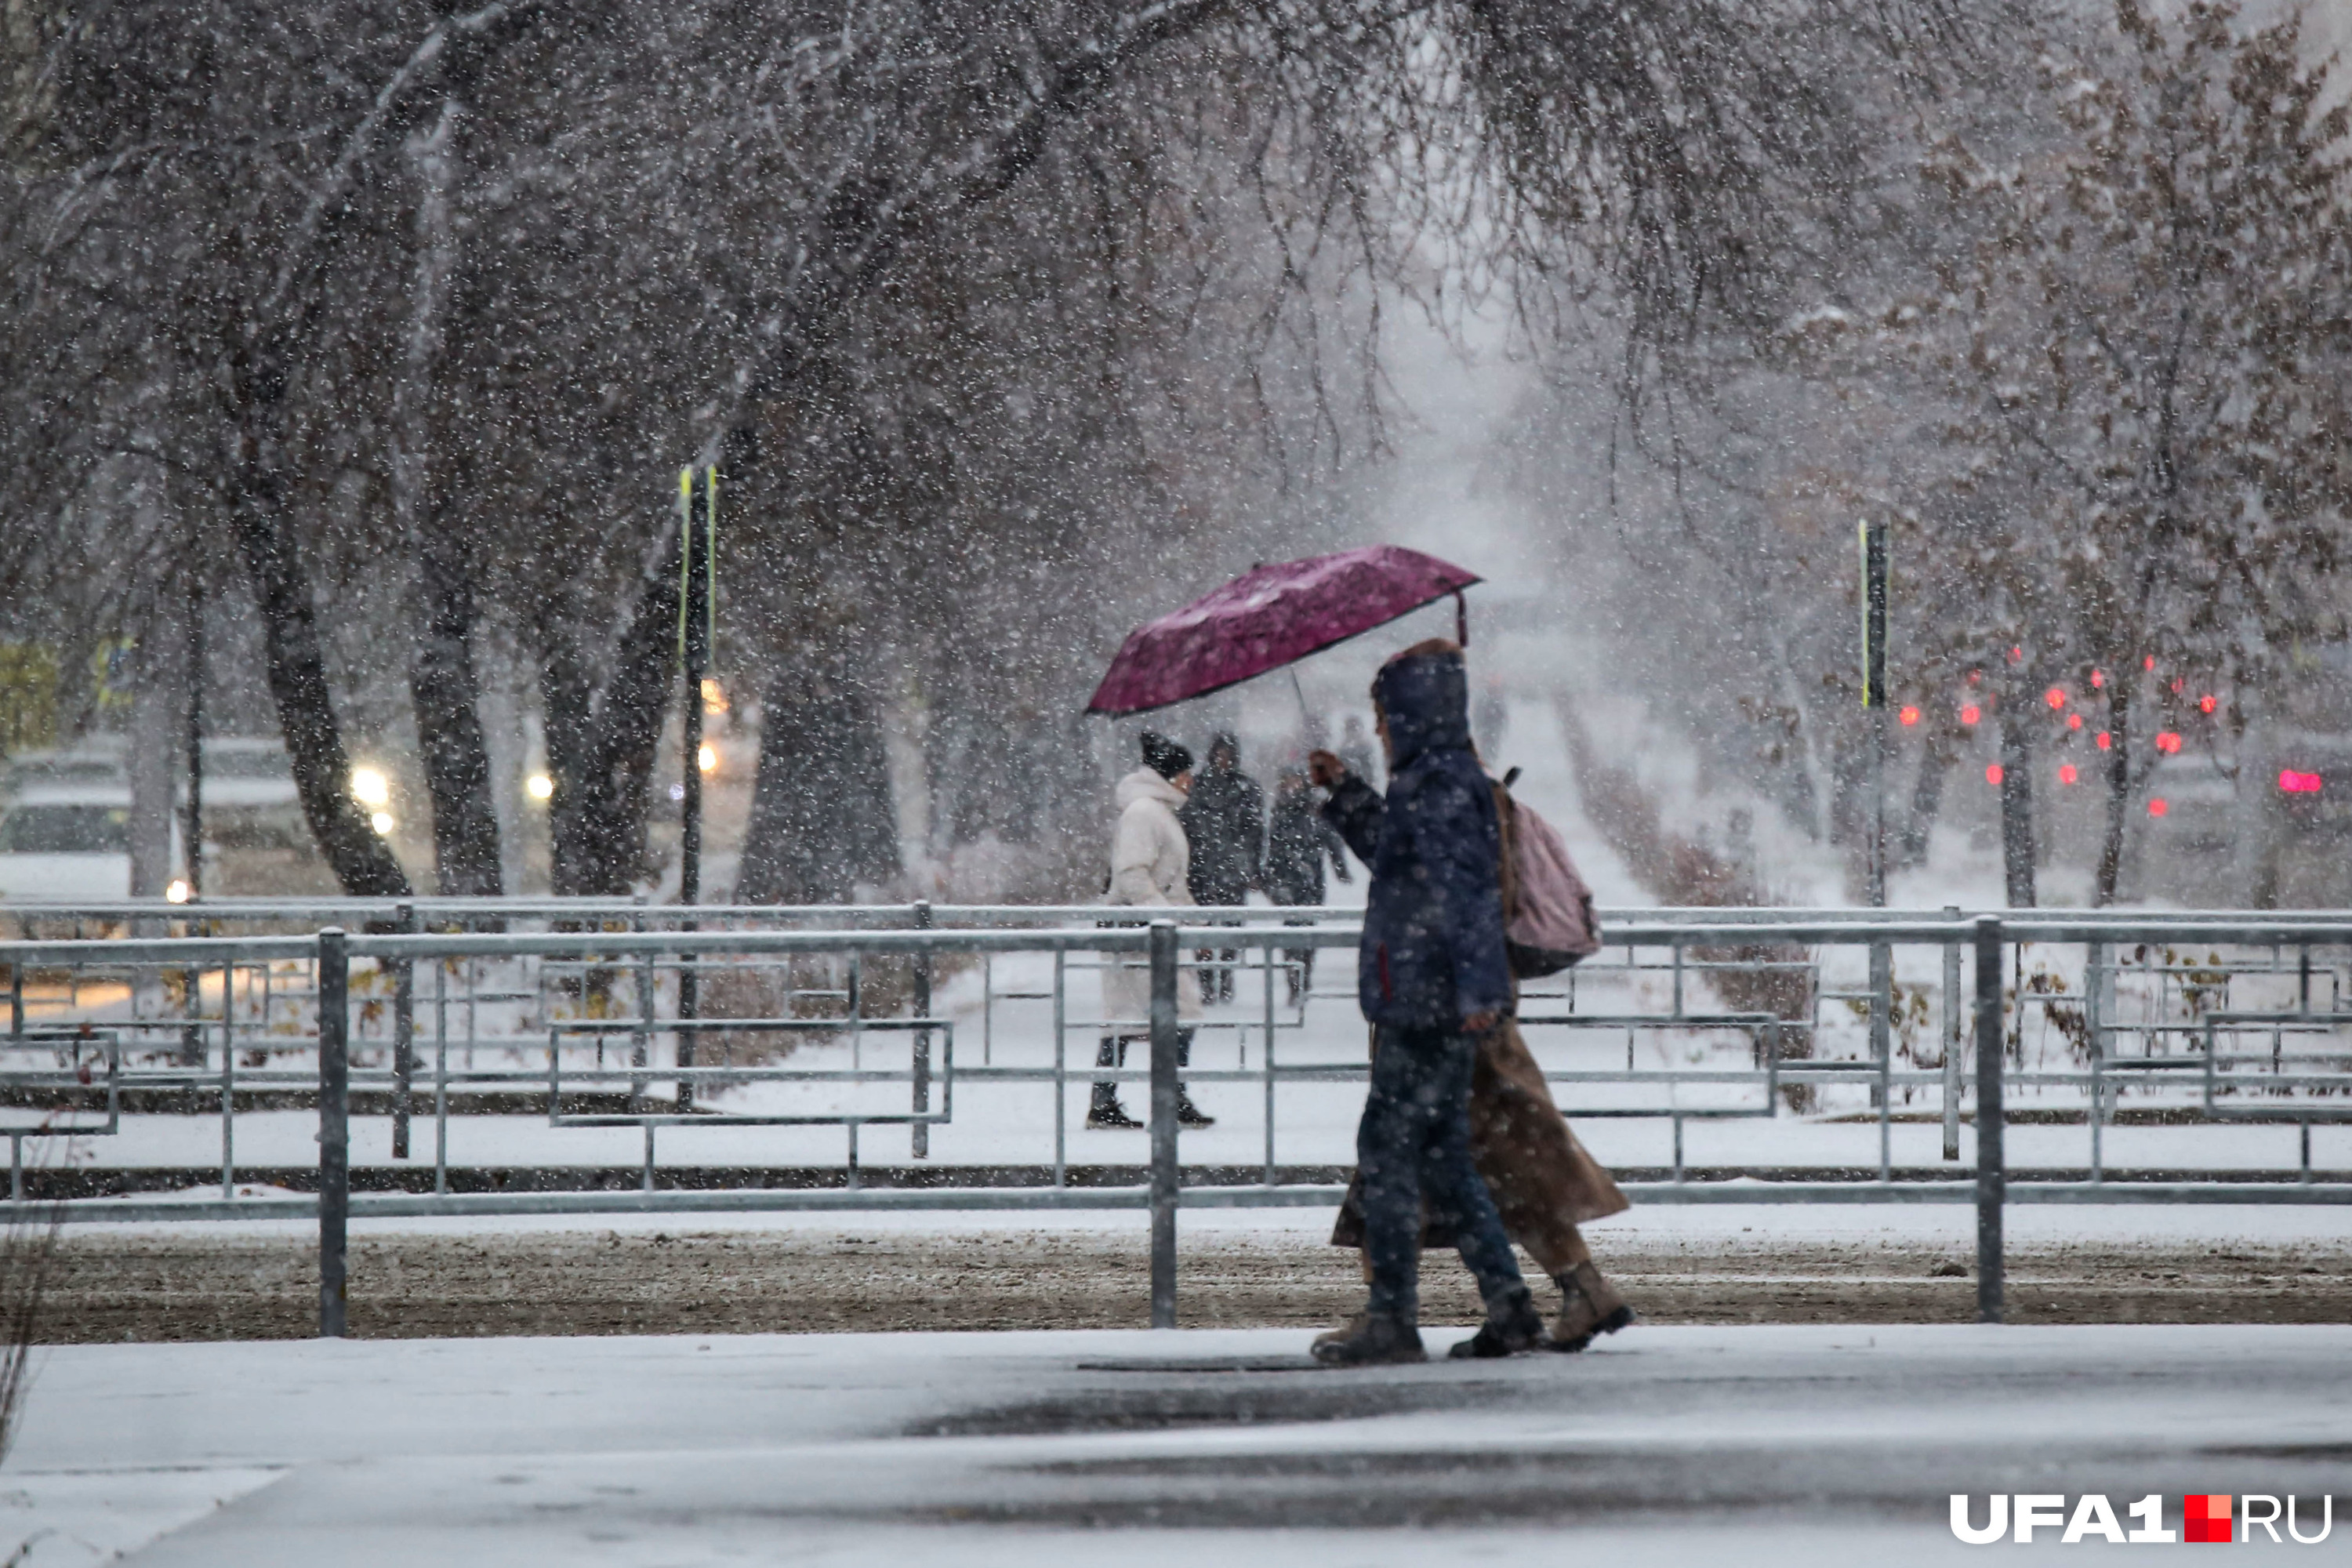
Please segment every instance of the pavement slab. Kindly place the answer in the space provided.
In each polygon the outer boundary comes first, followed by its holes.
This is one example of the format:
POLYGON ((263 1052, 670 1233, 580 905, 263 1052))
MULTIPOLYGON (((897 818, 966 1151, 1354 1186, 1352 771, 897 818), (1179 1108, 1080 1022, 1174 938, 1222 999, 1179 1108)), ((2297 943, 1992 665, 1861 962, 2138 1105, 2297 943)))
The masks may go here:
POLYGON ((9 1529, 68 1531, 106 1499, 150 1495, 163 1474, 203 1506, 153 1521, 139 1564, 874 1563, 1366 1563, 1499 1561, 1536 1551, 1615 1563, 1939 1563, 1969 1553, 1947 1524, 1950 1493, 2105 1492, 2122 1506, 2148 1493, 2253 1492, 2352 1500, 2352 1327, 2318 1325, 1637 1327, 1581 1354, 1331 1373, 1311 1367, 1301 1330, 1114 1331, 244 1342, 59 1347, 46 1353, 6 1479, 31 1499, 9 1529))

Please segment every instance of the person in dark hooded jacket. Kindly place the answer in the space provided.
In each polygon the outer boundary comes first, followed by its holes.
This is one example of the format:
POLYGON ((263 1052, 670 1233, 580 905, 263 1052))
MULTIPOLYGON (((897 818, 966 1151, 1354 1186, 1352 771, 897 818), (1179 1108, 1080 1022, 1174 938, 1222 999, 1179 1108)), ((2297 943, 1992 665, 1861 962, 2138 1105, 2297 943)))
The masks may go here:
MULTIPOLYGON (((1343 839, 1319 815, 1314 788, 1306 770, 1287 767, 1278 778, 1267 831, 1265 889, 1274 903, 1284 906, 1320 906, 1327 897, 1326 859, 1341 883, 1351 881, 1343 839)), ((1284 951, 1289 1002, 1296 1006, 1311 990, 1315 949, 1304 947, 1284 951)))
POLYGON ((1417 1268, 1423 1197, 1446 1220, 1486 1306, 1486 1322, 1454 1354, 1503 1355, 1541 1345, 1545 1329, 1518 1268, 1491 1194, 1472 1162, 1467 1109, 1478 1034, 1497 1026, 1514 1007, 1500 884, 1501 827, 1491 785, 1470 746, 1465 664, 1459 646, 1437 638, 1408 648, 1383 666, 1371 688, 1391 780, 1385 799, 1328 751, 1309 757, 1315 781, 1332 792, 1323 814, 1371 870, 1358 967, 1360 1008, 1374 1028, 1371 1080, 1357 1141, 1371 1289, 1365 1312, 1316 1342, 1315 1357, 1329 1365, 1419 1360, 1417 1268))
MULTIPOLYGON (((1262 786, 1239 768, 1239 740, 1232 732, 1220 732, 1209 744, 1206 770, 1195 776, 1191 795, 1179 815, 1190 846, 1189 889, 1196 905, 1235 906, 1244 903, 1251 889, 1263 886, 1267 808, 1262 786)), ((1230 1002, 1234 996, 1234 967, 1240 956, 1238 950, 1199 950, 1202 998, 1206 1003, 1230 1002)))

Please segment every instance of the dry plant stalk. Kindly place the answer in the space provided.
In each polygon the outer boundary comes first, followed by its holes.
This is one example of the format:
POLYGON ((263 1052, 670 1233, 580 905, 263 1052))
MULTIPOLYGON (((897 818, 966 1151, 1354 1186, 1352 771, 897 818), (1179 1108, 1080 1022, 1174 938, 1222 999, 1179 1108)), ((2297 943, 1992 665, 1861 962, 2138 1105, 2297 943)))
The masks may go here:
POLYGON ((51 1281, 63 1216, 62 1205, 54 1202, 43 1205, 21 1203, 12 1205, 5 1231, 0 1231, 0 1334, 5 1334, 5 1344, 0 1344, 0 1463, 5 1461, 18 1434, 22 1403, 32 1375, 32 1350, 38 1342, 47 1290, 51 1281))

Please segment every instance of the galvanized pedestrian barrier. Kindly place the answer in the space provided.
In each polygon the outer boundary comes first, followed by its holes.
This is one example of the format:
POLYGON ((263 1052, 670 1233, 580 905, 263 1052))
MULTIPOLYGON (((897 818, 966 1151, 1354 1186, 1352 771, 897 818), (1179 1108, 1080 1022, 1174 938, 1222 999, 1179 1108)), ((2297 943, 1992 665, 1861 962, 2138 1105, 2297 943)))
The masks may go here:
MULTIPOLYGON (((1340 1190, 1278 1165, 1282 1090, 1364 1079, 1364 1063, 1307 1049, 1309 1018, 1354 1017, 1351 984, 1308 985, 1306 952, 1357 945, 1355 911, 1250 909, 1159 911, 920 905, 693 910, 608 901, 410 900, 5 908, 10 1021, 0 1068, 21 1204, 23 1142, 68 1136, 101 1142, 138 1117, 217 1115, 222 1130, 221 1198, 91 1199, 65 1205, 72 1219, 315 1215, 320 1227, 321 1332, 342 1331, 344 1232, 352 1215, 832 1209, 1147 1207, 1150 1216, 1153 1322, 1174 1322, 1176 1211, 1186 1205, 1333 1205, 1340 1190), (876 1187, 861 1182, 860 1129, 905 1125, 917 1160, 929 1133, 958 1125, 958 1093, 1011 1083, 1051 1093, 1053 1160, 1030 1185, 876 1187), (449 1125, 530 1106, 553 1130, 640 1129, 645 1163, 638 1191, 450 1192, 449 1125), (688 1191, 659 1186, 656 1141, 716 1128, 839 1128, 839 1186, 688 1191), (1095 1081, 1150 1084, 1148 1181, 1139 1187, 1074 1185, 1068 1155, 1069 1090, 1095 1081), (1262 1179, 1186 1184, 1179 1159, 1178 1081, 1256 1086, 1263 1104, 1262 1179), (317 1106, 317 1197, 237 1197, 239 1100, 317 1106), (394 1159, 409 1158, 413 1119, 431 1116, 434 1192, 351 1193, 352 1096, 392 1122, 394 1159), (1150 1016, 1104 1018, 1072 980, 1118 963, 1149 969, 1150 1016), (1179 988, 1202 968, 1231 967, 1249 1000, 1194 1024, 1180 1018, 1179 988), (1098 1067, 1067 1055, 1068 1037, 1148 1039, 1149 1065, 1098 1067), (952 964, 963 1001, 938 1007, 934 983, 952 964), (1178 1066, 1184 1029, 1200 1030, 1191 1065, 1178 1066)), ((1673 1124, 1671 1179, 1627 1184, 1636 1203, 1970 1203, 1979 1215, 1979 1315, 2001 1316, 2001 1216, 2008 1203, 2347 1203, 2352 1182, 2314 1172, 2310 1128, 2352 1119, 2352 913, 2099 915, 2042 911, 1604 910, 1605 951, 1522 996, 1521 1024, 1570 1118, 1647 1118, 1673 1124), (1874 1180, 1693 1180, 1684 1163, 1684 1127, 1793 1115, 1797 1100, 1866 1093, 1879 1139, 1874 1180), (2103 1134, 2126 1096, 2208 1123, 2279 1123, 2300 1138, 2295 1180, 2113 1180, 2103 1134), (2003 1136, 2011 1095, 2081 1110, 2090 1142, 2081 1179, 2009 1180, 2003 1136), (1891 1139, 1901 1099, 1939 1111, 1950 1180, 1895 1172, 1891 1139), (1974 1122, 1973 1166, 1960 1166, 1962 1122, 1974 1122)))

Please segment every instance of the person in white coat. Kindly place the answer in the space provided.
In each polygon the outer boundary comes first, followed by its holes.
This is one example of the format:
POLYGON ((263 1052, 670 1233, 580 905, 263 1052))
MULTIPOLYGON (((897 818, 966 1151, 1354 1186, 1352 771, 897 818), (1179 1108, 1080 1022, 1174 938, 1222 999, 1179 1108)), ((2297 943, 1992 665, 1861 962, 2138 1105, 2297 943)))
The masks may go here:
MULTIPOLYGON (((1193 758, 1185 747, 1157 732, 1144 731, 1141 742, 1144 765, 1120 780, 1114 795, 1120 813, 1113 837, 1108 904, 1138 908, 1188 907, 1194 903, 1188 888, 1190 849, 1178 813, 1190 791, 1193 758)), ((1150 1018, 1150 965, 1141 954, 1106 955, 1102 989, 1106 1019, 1126 1022, 1150 1018)), ((1129 1129, 1142 1126, 1120 1106, 1116 1082, 1103 1079, 1094 1084, 1087 1126, 1095 1129, 1129 1129)), ((1129 1042, 1148 1038, 1147 1033, 1116 1032, 1100 1037, 1097 1067, 1123 1066, 1129 1042)), ((1178 1117, 1181 1125, 1200 1128, 1212 1124, 1180 1084, 1178 1117)), ((1192 987, 1179 986, 1179 1019, 1197 1019, 1201 1005, 1192 987)), ((1180 1033, 1180 1063, 1187 1061, 1193 1030, 1185 1027, 1180 1033)))

